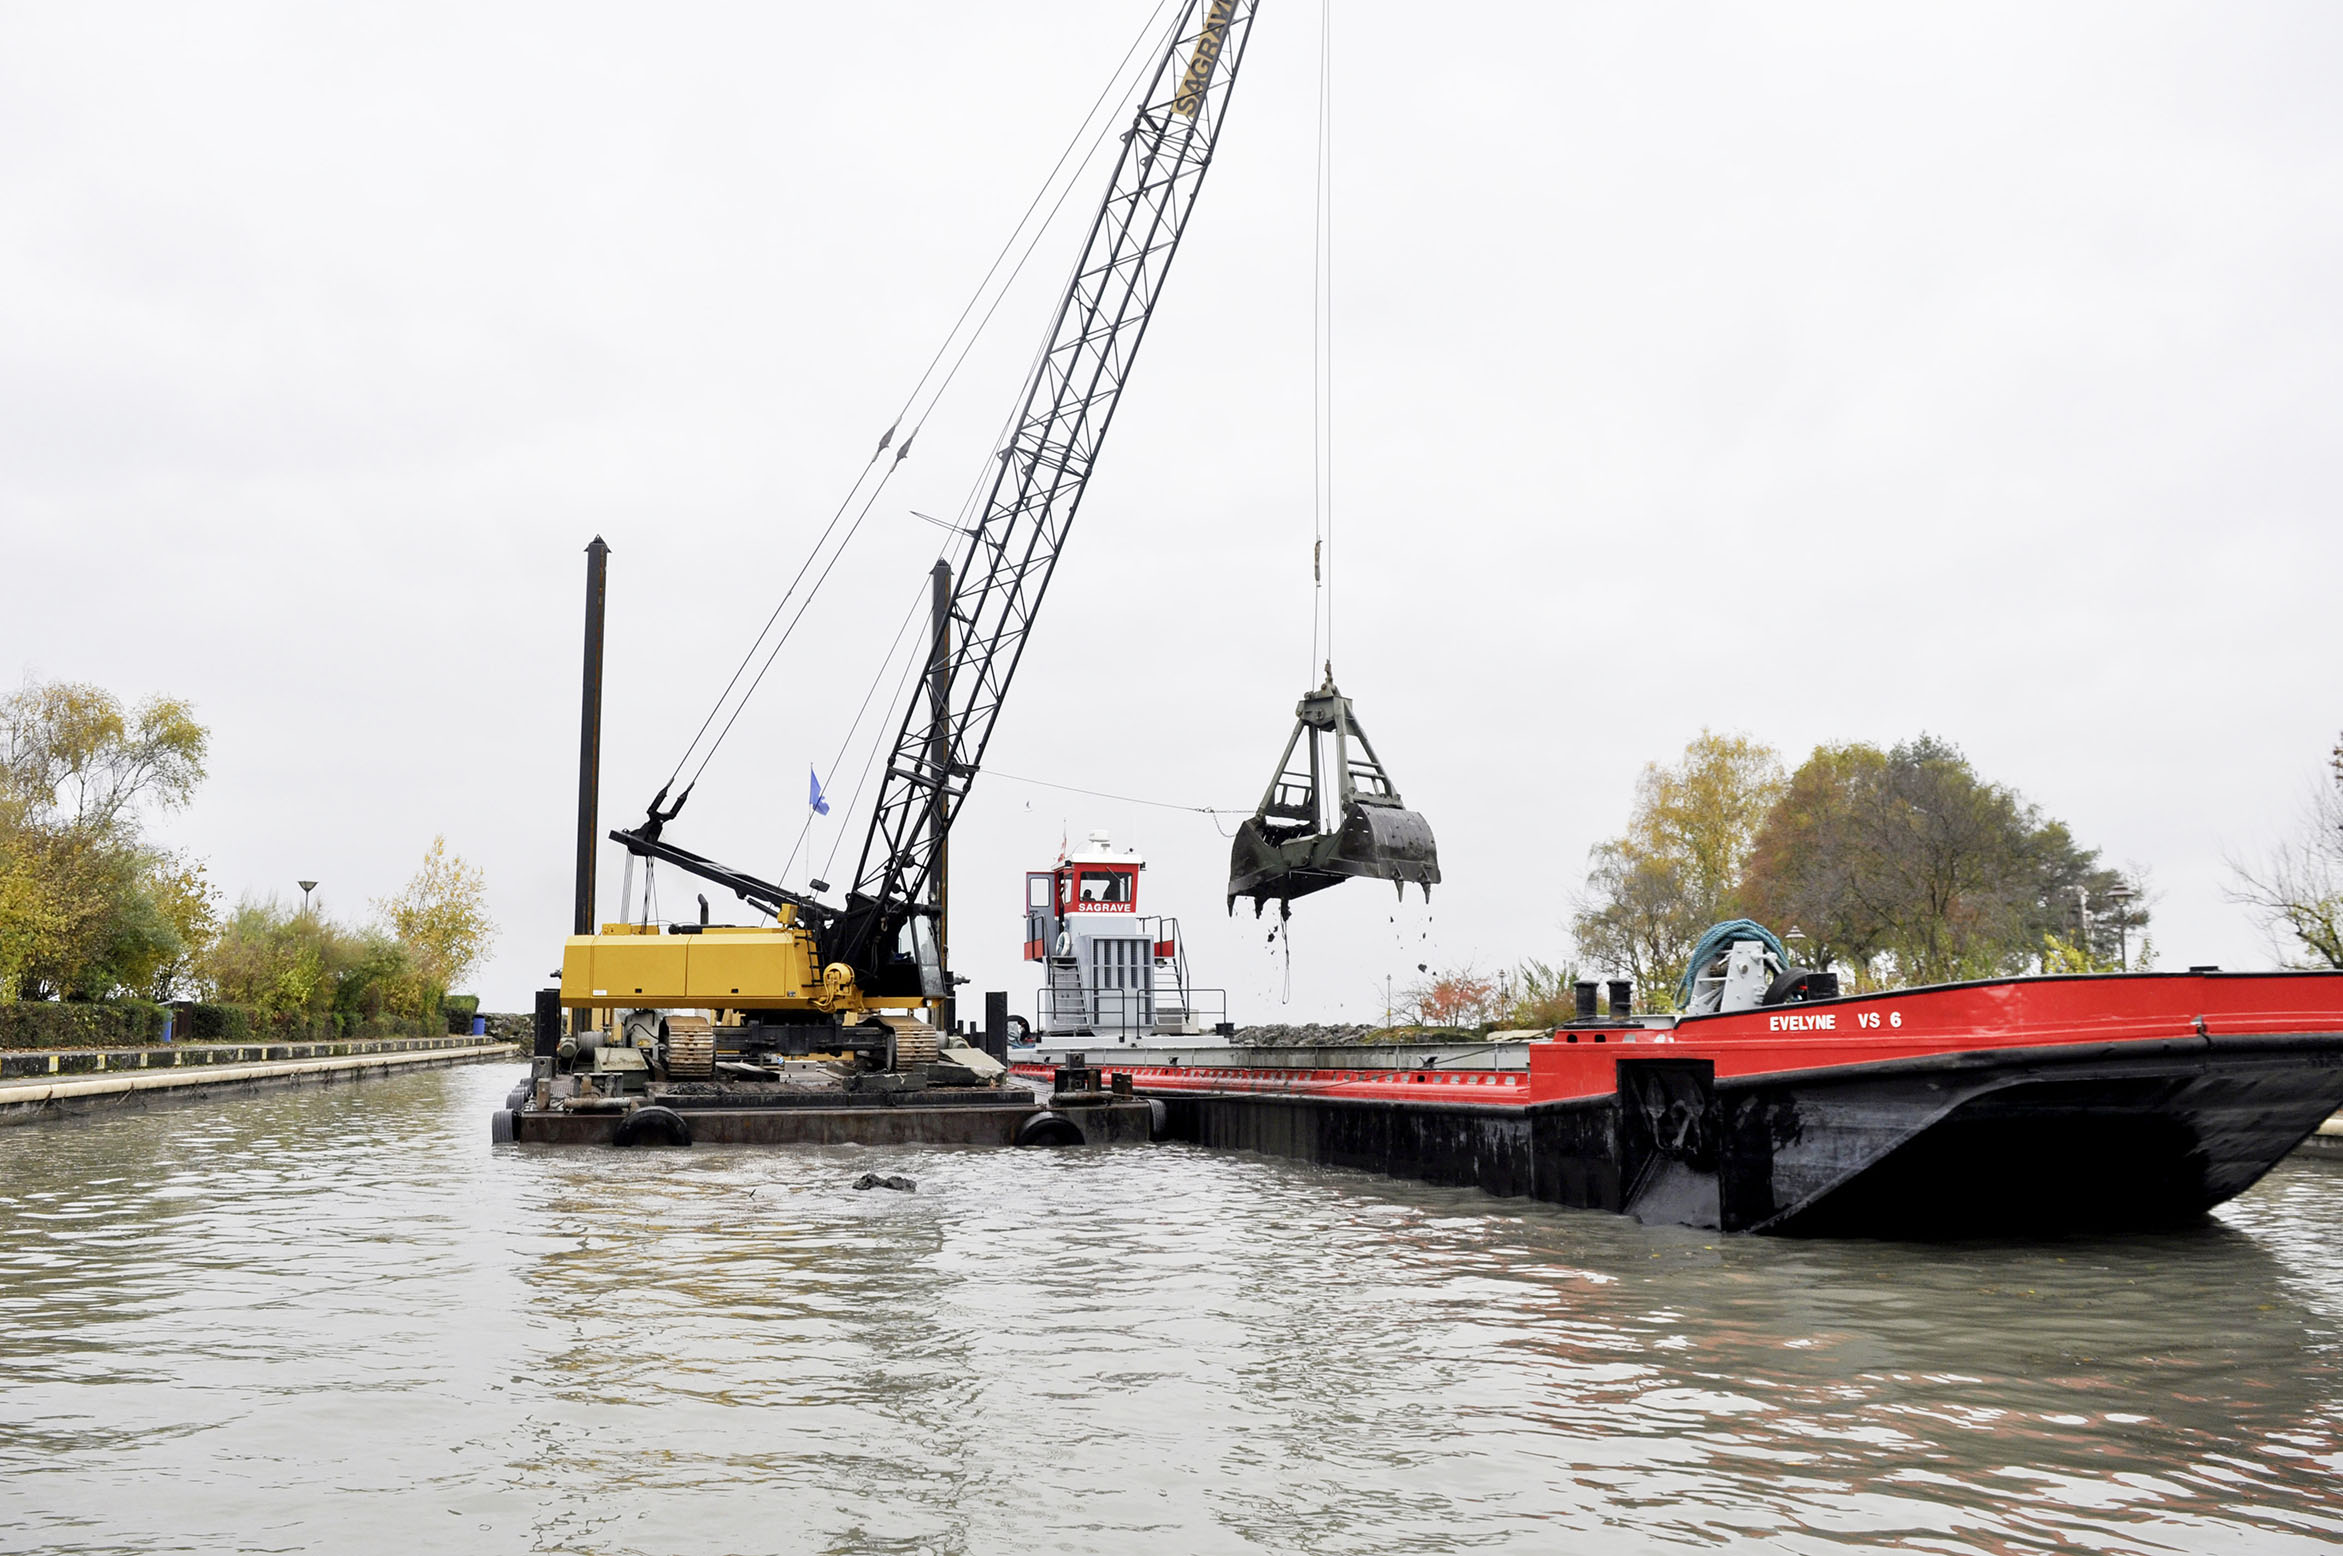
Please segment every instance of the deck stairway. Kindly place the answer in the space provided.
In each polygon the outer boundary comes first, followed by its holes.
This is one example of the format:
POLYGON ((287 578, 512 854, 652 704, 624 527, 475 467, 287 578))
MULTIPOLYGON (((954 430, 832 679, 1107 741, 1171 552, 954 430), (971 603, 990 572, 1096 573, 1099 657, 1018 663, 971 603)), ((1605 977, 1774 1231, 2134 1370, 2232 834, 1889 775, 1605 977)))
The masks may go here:
POLYGON ((1074 957, 1054 954, 1047 959, 1048 980, 1043 1030, 1054 1033, 1071 1033, 1089 1025, 1089 1014, 1078 963, 1074 957))
POLYGON ((1168 941, 1175 948, 1172 956, 1155 956, 1153 970, 1153 1026, 1156 1033, 1178 1033, 1188 1029, 1191 1016, 1184 938, 1180 936, 1177 919, 1167 918, 1162 923, 1160 944, 1168 941))

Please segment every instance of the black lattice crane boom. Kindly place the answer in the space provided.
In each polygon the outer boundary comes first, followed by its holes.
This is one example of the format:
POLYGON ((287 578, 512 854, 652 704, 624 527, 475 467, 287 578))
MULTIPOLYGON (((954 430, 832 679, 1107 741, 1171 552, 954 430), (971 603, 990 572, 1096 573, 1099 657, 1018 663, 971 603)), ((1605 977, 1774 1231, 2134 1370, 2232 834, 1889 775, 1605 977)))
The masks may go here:
POLYGON ((976 776, 1212 160, 1258 5, 1256 0, 1213 0, 1190 10, 1142 98, 1018 414, 950 588, 950 642, 939 689, 934 671, 906 710, 882 782, 843 923, 841 955, 887 982, 880 964, 907 918, 928 908, 938 882, 947 833, 976 776))
POLYGON ((842 909, 687 851, 659 836, 682 803, 662 789, 641 826, 609 834, 637 857, 674 866, 727 889, 776 918, 770 933, 718 928, 699 956, 710 972, 622 925, 573 936, 565 953, 561 1003, 576 1008, 719 1006, 781 1021, 940 1001, 950 992, 936 933, 947 834, 979 768, 1216 150, 1259 0, 1188 0, 1121 139, 1111 184, 1096 213, 976 515, 957 569, 938 563, 936 652, 898 727, 853 884, 842 909))

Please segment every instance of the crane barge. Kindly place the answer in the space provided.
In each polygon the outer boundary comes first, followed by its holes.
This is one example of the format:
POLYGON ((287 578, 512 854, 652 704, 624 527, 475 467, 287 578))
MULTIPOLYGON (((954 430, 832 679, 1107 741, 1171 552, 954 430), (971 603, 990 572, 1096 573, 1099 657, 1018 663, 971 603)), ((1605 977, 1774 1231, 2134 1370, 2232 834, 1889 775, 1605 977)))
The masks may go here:
MULTIPOLYGON (((564 948, 559 986, 539 993, 533 1078, 497 1117, 500 1138, 613 1142, 885 1136, 874 1120, 900 1117, 908 1094, 955 1121, 946 1138, 1023 1137, 1039 1113, 1030 1096, 1002 1085, 1003 1067, 954 1039, 945 929, 947 837, 975 779, 1217 148, 1258 8, 1257 0, 1189 0, 1158 57, 1121 149, 957 566, 935 564, 931 661, 888 753, 853 885, 835 904, 691 851, 663 835, 690 796, 661 789, 640 824, 608 834, 648 871, 662 865, 728 891, 770 923, 734 925, 700 924, 591 924, 591 822, 581 823, 580 920, 564 948), (841 1114, 815 1127, 810 1110, 841 1114)), ((1374 873, 1352 849, 1344 867, 1374 873)))

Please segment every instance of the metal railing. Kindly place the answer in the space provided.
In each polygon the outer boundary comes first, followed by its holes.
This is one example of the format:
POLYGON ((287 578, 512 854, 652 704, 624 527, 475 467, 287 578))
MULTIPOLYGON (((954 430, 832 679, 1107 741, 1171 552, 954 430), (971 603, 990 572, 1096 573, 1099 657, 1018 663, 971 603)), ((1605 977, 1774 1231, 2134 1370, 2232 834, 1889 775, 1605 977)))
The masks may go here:
POLYGON ((1225 989, 1189 989, 1181 991, 1185 1008, 1175 1023, 1171 1010, 1160 1008, 1169 1004, 1150 990, 1105 988, 1060 989, 1047 985, 1037 992, 1035 1032, 1045 1035, 1113 1035, 1125 1037, 1209 1032, 1226 1021, 1227 999, 1225 989))

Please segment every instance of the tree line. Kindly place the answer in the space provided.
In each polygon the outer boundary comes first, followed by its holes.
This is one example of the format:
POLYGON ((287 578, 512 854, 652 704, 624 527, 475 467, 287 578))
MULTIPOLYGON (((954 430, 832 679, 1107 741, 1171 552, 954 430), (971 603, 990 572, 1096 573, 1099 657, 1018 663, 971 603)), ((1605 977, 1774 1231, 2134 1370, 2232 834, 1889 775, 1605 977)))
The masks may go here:
MULTIPOLYGON (((1710 924, 1750 916, 1783 934, 1803 964, 1837 971, 1851 990, 2017 974, 2148 969, 2155 960, 2143 883, 2110 867, 2014 790, 1985 781, 1955 746, 1928 735, 1885 749, 1861 743, 1818 746, 1793 773, 1766 744, 1704 731, 1674 764, 1649 764, 1640 776, 1628 828, 1596 846, 1570 922, 1581 961, 1595 972, 1634 979, 1648 1008, 1669 1009, 1693 945, 1710 924)), ((2338 740, 2308 793, 2291 833, 2253 858, 2230 857, 2228 897, 2256 915, 2281 966, 2343 970, 2343 739, 2338 740)), ((1579 964, 1530 961, 1498 974, 1423 966, 1397 996, 1393 1016, 1417 1029, 1539 1028, 1570 1019, 1579 964)))
POLYGON ((1596 846, 1569 925, 1584 962, 1633 980, 1651 1007, 1668 1009, 1695 943, 1708 926, 1733 917, 1753 917, 1783 936, 1801 964, 1836 971, 1851 990, 2045 972, 2113 970, 2152 962, 2144 890, 2015 790, 1983 778, 1956 746, 1926 734, 1885 749, 1859 742, 1819 746, 1792 772, 1774 749, 1747 737, 1702 732, 1675 763, 1646 765, 1625 832, 1596 846))
POLYGON ((493 939, 482 875, 435 840, 416 875, 363 925, 338 925, 320 911, 288 909, 273 897, 224 910, 201 861, 158 845, 145 833, 148 818, 187 806, 205 776, 210 736, 184 700, 160 696, 130 708, 99 686, 61 682, 29 684, 0 704, 0 1001, 208 1000, 249 1006, 271 1016, 432 1019, 446 996, 478 967, 493 939))

